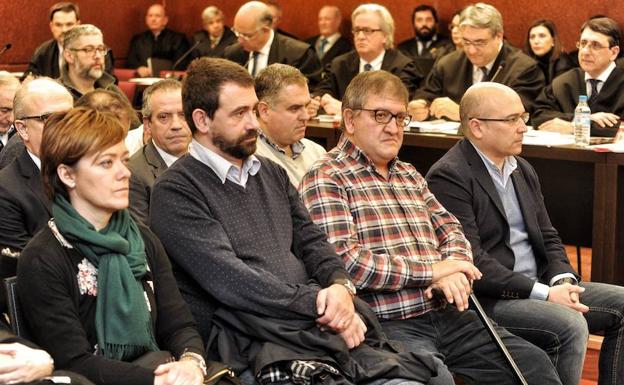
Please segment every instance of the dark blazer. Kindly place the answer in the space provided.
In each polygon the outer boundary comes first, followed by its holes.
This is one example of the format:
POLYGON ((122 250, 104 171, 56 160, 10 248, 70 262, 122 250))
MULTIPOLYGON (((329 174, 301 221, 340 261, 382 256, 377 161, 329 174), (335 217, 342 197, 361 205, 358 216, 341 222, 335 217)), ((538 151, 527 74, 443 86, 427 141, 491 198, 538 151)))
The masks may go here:
MULTIPOLYGON (((154 34, 148 30, 133 36, 130 45, 126 65, 127 68, 137 68, 141 66, 147 66, 147 59, 151 57, 169 60, 174 63, 184 55, 190 48, 185 35, 166 28, 159 34, 158 39, 154 39, 154 34)), ((174 69, 179 70, 184 70, 188 64, 185 59, 174 69)))
MULTIPOLYGON (((314 48, 308 44, 275 32, 268 59, 268 65, 275 63, 280 63, 290 65, 299 69, 309 80, 310 89, 314 89, 320 79, 321 65, 314 48)), ((225 58, 244 66, 248 65, 249 53, 245 51, 239 43, 235 43, 225 49, 225 58)))
POLYGON ((547 55, 547 57, 539 58, 533 57, 537 62, 545 76, 547 86, 550 85, 554 79, 558 76, 575 67, 572 61, 567 53, 561 52, 558 58, 554 60, 550 60, 550 55, 547 55))
MULTIPOLYGON (((544 75, 539 67, 537 62, 519 50, 505 42, 487 78, 488 81, 493 81, 507 85, 516 91, 520 96, 527 112, 532 112, 534 100, 545 85, 544 75)), ((414 98, 430 101, 439 97, 448 97, 458 104, 465 92, 472 84, 473 65, 468 59, 462 49, 445 55, 436 62, 426 79, 422 88, 416 91, 414 98)))
MULTIPOLYGON (((52 215, 50 202, 44 192, 42 181, 39 170, 24 148, 17 158, 0 172, 0 280, 16 275, 17 269, 17 257, 36 232, 43 228, 52 215)), ((0 285, 0 312, 6 311, 6 302, 4 294, 4 285, 0 285)))
POLYGON ((223 34, 218 44, 213 48, 211 48, 210 38, 207 32, 203 30, 196 32, 193 36, 193 44, 197 44, 197 42, 202 42, 195 48, 194 48, 190 55, 192 59, 203 57, 217 57, 224 58, 225 49, 229 46, 237 42, 237 39, 235 35, 229 27, 225 26, 223 34))
POLYGON ((419 55, 417 41, 415 37, 410 38, 403 41, 398 44, 397 49, 407 56, 413 59, 418 58, 428 58, 435 59, 441 56, 440 53, 448 53, 448 47, 446 46, 453 45, 452 41, 447 37, 437 34, 437 40, 433 41, 431 45, 427 48, 419 55))
POLYGON ((146 224, 148 219, 149 212, 150 198, 153 185, 157 177, 168 168, 166 164, 158 152, 152 140, 151 140, 145 145, 130 158, 128 165, 131 172, 129 202, 129 210, 134 219, 146 224))
MULTIPOLYGON (((331 47, 326 52, 322 57, 320 56, 321 65, 323 68, 328 64, 336 57, 346 53, 352 50, 353 46, 352 42, 348 39, 341 35, 331 47)), ((315 35, 305 40, 305 42, 309 44, 316 50, 317 48, 317 42, 321 39, 321 35, 315 35)), ((318 56, 318 50, 317 53, 318 56)))
MULTIPOLYGON (((474 262, 483 274, 483 278, 474 284, 475 292, 482 297, 498 299, 528 298, 534 285, 533 281, 522 274, 513 272, 515 257, 509 243, 510 230, 503 205, 489 173, 481 158, 471 143, 466 139, 462 139, 431 167, 426 177, 431 191, 442 204, 458 218, 472 247, 474 262)), ((518 166, 511 176, 536 260, 538 280, 547 285, 551 278, 560 273, 571 273, 578 277, 570 265, 564 248, 556 230, 552 225, 545 207, 537 174, 531 165, 524 158, 516 157, 518 166)))
POLYGON ((11 136, 1 152, 0 153, 0 170, 7 166, 24 151, 25 147, 20 135, 19 134, 15 135, 15 134, 11 136))
MULTIPOLYGON (((47 76, 56 79, 60 77, 59 60, 59 51, 57 43, 55 39, 51 39, 41 44, 35 51, 30 60, 28 68, 25 73, 25 75, 31 73, 40 76, 47 76)), ((114 59, 112 51, 109 51, 105 58, 105 71, 113 76, 114 59)))
MULTIPOLYGON (((535 103, 535 110, 532 116, 532 123, 536 128, 543 123, 554 118, 558 118, 568 121, 573 121, 574 111, 578 102, 579 95, 587 95, 585 72, 580 68, 575 68, 554 79, 552 84, 543 89, 535 103)), ((589 105, 591 112, 610 112, 624 118, 624 97, 621 91, 621 87, 624 82, 624 68, 616 66, 604 84, 599 94, 589 105)), ((615 136, 619 126, 602 128, 592 121, 591 130, 591 136, 615 136)))
MULTIPOLYGON (((343 96, 349 83, 359 72, 359 56, 357 51, 353 50, 334 59, 324 70, 323 79, 319 85, 314 91, 314 95, 322 95, 327 93, 340 100, 343 96)), ((411 97, 420 83, 423 77, 416 67, 412 60, 404 55, 396 49, 388 49, 385 53, 381 69, 392 73, 400 78, 407 88, 411 97)))

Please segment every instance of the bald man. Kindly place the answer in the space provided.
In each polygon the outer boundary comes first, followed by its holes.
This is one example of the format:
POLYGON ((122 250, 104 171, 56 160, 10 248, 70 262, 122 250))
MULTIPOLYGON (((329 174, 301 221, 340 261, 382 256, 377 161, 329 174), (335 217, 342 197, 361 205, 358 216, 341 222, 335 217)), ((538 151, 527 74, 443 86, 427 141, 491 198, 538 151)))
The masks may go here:
MULTIPOLYGON (((126 64, 126 68, 136 68, 138 75, 142 77, 159 76, 159 74, 152 73, 152 69, 147 65, 148 58, 155 58, 167 60, 174 64, 188 51, 189 45, 185 35, 171 30, 167 28, 168 20, 164 6, 160 4, 154 4, 149 7, 145 17, 145 22, 148 29, 140 34, 134 35, 131 41, 126 64)), ((184 60, 173 69, 180 70, 185 70, 187 63, 184 60)))
POLYGON ((319 34, 304 40, 314 47, 323 67, 332 61, 333 58, 353 50, 353 45, 351 41, 340 34, 340 28, 342 21, 342 15, 338 6, 326 5, 321 8, 318 15, 318 22, 319 34))
MULTIPOLYGON (((26 83, 16 94, 14 104, 15 126, 25 146, 11 163, 0 172, 0 243, 0 279, 16 275, 17 260, 21 251, 36 232, 45 225, 51 215, 51 205, 44 191, 40 174, 40 162, 39 158, 41 138, 45 122, 53 112, 65 112, 73 107, 73 98, 67 89, 50 78, 39 78, 26 83)), ((0 311, 5 311, 5 296, 0 294, 0 311)))
POLYGON ((484 82, 470 87, 460 102, 460 120, 466 138, 460 141, 432 166, 427 176, 430 189, 442 204, 459 219, 472 248, 475 264, 483 274, 481 281, 475 281, 474 288, 489 316, 501 326, 542 348, 551 356, 563 384, 579 385, 588 333, 604 332, 600 361, 599 384, 624 384, 624 354, 620 348, 624 340, 624 288, 600 283, 583 282, 571 266, 556 230, 551 224, 543 199, 537 174, 531 165, 519 156, 528 118, 520 96, 509 87, 498 83, 484 82))
POLYGON ((233 30, 237 37, 238 42, 230 46, 225 51, 225 58, 244 66, 253 77, 269 65, 275 63, 287 64, 299 69, 309 80, 310 88, 314 88, 320 79, 321 65, 314 48, 308 44, 283 35, 273 30, 273 17, 268 6, 260 1, 251 1, 240 7, 235 16, 233 30))

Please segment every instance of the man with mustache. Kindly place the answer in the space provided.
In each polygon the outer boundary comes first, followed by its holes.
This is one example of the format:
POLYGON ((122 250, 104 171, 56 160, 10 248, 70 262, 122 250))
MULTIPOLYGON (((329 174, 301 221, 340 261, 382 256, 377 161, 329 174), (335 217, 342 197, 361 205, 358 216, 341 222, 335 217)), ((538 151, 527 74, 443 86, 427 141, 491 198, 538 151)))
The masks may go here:
POLYGON ((415 35, 415 37, 405 40, 399 44, 397 48, 406 55, 412 58, 426 58, 433 59, 437 58, 439 52, 447 52, 446 47, 453 43, 446 37, 438 34, 437 28, 438 26, 438 16, 435 8, 426 4, 422 4, 415 8, 412 15, 412 19, 415 35))
POLYGON ((103 39, 103 35, 100 29, 93 25, 89 24, 81 24, 64 33, 63 38, 63 64, 62 64, 60 81, 68 90, 72 95, 75 101, 88 92, 97 88, 107 89, 117 93, 123 95, 122 91, 114 84, 115 78, 104 71, 104 64, 105 58, 109 51, 108 47, 104 45, 103 39))
POLYGON ((219 58, 200 58, 191 63, 184 81, 182 93, 185 116, 193 134, 189 155, 180 159, 156 180, 151 198, 150 225, 161 241, 172 261, 180 290, 190 306, 201 334, 207 342, 211 357, 218 357, 237 372, 244 384, 271 382, 294 383, 293 377, 308 381, 329 375, 338 382, 343 374, 354 383, 366 383, 373 379, 406 378, 420 384, 428 382, 434 362, 429 355, 396 355, 385 349, 375 348, 368 344, 378 327, 373 323, 364 323, 374 317, 366 306, 355 299, 355 289, 345 269, 323 232, 313 223, 283 168, 268 159, 254 156, 259 127, 255 110, 258 103, 251 74, 240 65, 219 58), (354 348, 359 354, 350 354, 354 348))
POLYGON ((257 108, 258 121, 261 129, 256 154, 269 158, 285 168, 292 183, 296 188, 303 176, 316 160, 326 153, 324 148, 310 140, 304 138, 307 124, 311 116, 308 110, 311 100, 305 76, 296 68, 287 65, 275 63, 269 66, 259 73, 255 81, 255 89, 259 102, 257 108))
POLYGON ((146 223, 149 214, 151 190, 156 179, 179 158, 187 153, 189 144, 191 140, 191 133, 184 117, 181 92, 182 86, 178 80, 172 79, 166 79, 153 84, 144 91, 143 96, 142 111, 144 128, 151 138, 145 145, 130 158, 128 166, 132 174, 130 180, 130 198, 129 210, 136 220, 146 223))
POLYGON ((621 31, 616 21, 606 17, 592 18, 584 23, 580 31, 580 37, 577 43, 580 68, 576 68, 564 73, 553 80, 552 84, 544 89, 536 101, 536 110, 532 118, 533 125, 541 130, 568 133, 574 133, 572 121, 574 116, 574 111, 580 95, 588 95, 588 104, 591 110, 591 136, 615 136, 620 125, 620 120, 624 113, 624 100, 621 96, 621 85, 624 81, 624 69, 616 65, 615 61, 620 51, 621 31))

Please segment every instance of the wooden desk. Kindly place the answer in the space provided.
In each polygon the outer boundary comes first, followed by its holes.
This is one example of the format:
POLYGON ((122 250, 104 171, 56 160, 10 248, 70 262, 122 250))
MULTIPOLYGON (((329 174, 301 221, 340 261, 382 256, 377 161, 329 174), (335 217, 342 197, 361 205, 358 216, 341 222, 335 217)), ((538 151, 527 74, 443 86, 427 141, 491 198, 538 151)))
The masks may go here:
MULTIPOLYGON (((553 147, 525 145, 521 155, 531 163, 538 173, 546 206, 553 224, 558 231, 564 243, 588 247, 592 247, 592 281, 619 284, 624 284, 624 210, 617 202, 624 202, 624 186, 619 187, 624 179, 624 154, 602 153, 570 146, 557 146, 553 147)), ((405 132, 403 146, 399 154, 400 159, 410 162, 424 175, 435 162, 462 137, 451 135, 426 134, 414 132, 405 132)), ((336 145, 340 136, 340 130, 333 128, 331 124, 314 122, 309 125, 306 136, 329 149, 336 145)))

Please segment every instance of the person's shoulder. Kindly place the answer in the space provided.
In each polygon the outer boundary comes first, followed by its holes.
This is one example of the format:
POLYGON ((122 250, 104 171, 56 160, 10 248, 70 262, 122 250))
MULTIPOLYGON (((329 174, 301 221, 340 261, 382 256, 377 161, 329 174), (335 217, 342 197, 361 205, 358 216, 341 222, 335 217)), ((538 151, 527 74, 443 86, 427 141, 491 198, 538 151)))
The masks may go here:
POLYGON ((452 71, 457 71, 457 66, 461 61, 468 60, 463 50, 456 50, 451 52, 440 57, 434 65, 434 67, 441 68, 447 68, 452 71))
POLYGON ((402 41, 397 45, 397 49, 402 50, 400 51, 407 50, 408 50, 413 47, 416 43, 415 39, 412 37, 413 38, 409 38, 402 41))
POLYGON ((314 151, 315 152, 323 153, 323 154, 327 152, 325 148, 319 144, 309 139, 303 137, 302 142, 305 146, 306 149, 309 149, 314 151))
POLYGON ((352 50, 350 51, 335 57, 331 62, 332 67, 337 67, 356 62, 359 63, 359 56, 357 52, 358 51, 352 50))
POLYGON ((398 49, 391 48, 387 49, 385 54, 388 60, 392 61, 393 64, 399 67, 403 67, 409 64, 414 60, 398 49))
POLYGON ((39 56, 47 54, 51 51, 54 50, 54 46, 56 45, 56 40, 52 39, 51 39, 42 43, 35 49, 34 56, 39 56))
POLYGON ((508 43, 504 43, 503 48, 505 52, 505 61, 511 64, 520 65, 530 67, 537 67, 538 65, 537 61, 528 55, 520 49, 515 47, 508 43))
POLYGON ((553 79, 551 83, 552 88, 558 89, 567 85, 578 83, 579 79, 583 79, 584 75, 584 71, 581 68, 577 67, 564 72, 553 79))
POLYGON ((467 171, 469 163, 466 152, 471 150, 476 151, 467 147, 472 145, 465 139, 457 143, 452 147, 437 161, 433 164, 427 174, 428 179, 430 175, 434 175, 439 172, 450 173, 455 175, 458 177, 464 177, 468 175, 467 171))
POLYGON ((315 35, 303 40, 306 43, 311 45, 315 45, 320 36, 321 35, 315 35))
POLYGON ((298 40, 276 32, 275 34, 275 38, 279 44, 283 46, 289 50, 304 51, 308 50, 311 46, 310 44, 303 41, 298 40))
POLYGON ((38 231, 34 235, 21 252, 19 265, 41 262, 47 264, 54 265, 63 254, 62 251, 63 247, 49 226, 50 221, 38 231))

